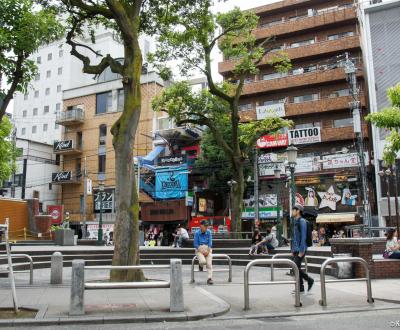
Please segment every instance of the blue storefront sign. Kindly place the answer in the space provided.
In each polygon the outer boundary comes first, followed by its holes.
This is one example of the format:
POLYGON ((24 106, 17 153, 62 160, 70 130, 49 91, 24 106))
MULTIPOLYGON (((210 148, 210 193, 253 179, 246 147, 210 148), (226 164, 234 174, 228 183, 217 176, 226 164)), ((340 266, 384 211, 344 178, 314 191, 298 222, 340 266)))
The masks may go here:
POLYGON ((156 183, 155 188, 155 199, 174 199, 185 198, 186 193, 188 189, 188 170, 186 165, 182 166, 175 166, 158 168, 155 172, 155 179, 156 183))

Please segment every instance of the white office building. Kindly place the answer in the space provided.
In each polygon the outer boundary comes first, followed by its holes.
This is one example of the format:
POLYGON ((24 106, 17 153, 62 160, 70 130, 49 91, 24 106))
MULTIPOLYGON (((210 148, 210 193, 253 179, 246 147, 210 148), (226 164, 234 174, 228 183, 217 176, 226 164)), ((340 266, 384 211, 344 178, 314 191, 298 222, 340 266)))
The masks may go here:
MULTIPOLYGON (((390 105, 387 95, 387 89, 400 82, 400 45, 398 38, 400 31, 400 0, 390 0, 384 1, 373 0, 361 2, 360 13, 359 17, 362 29, 363 54, 365 58, 364 62, 366 66, 368 80, 370 113, 378 112, 390 105)), ((386 196, 387 190, 386 181, 385 177, 381 178, 378 174, 384 167, 382 163, 382 156, 387 134, 385 130, 372 127, 374 155, 374 161, 376 181, 376 191, 378 206, 378 211, 381 225, 386 225, 389 214, 388 200, 386 196)), ((393 221, 395 210, 395 204, 393 196, 393 191, 394 185, 391 178, 391 193, 390 208, 393 221)))

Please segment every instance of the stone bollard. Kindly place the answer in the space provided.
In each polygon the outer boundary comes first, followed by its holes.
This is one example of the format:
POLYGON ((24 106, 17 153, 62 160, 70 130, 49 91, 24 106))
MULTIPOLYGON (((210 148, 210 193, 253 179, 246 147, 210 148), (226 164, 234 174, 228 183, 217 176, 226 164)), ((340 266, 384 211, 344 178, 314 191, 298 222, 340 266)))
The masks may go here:
POLYGON ((182 273, 182 259, 171 259, 170 264, 171 268, 170 269, 170 312, 184 312, 183 286, 182 273))
POLYGON ((84 304, 84 285, 85 281, 84 276, 84 272, 85 260, 73 260, 72 263, 71 289, 70 306, 70 310, 69 314, 72 316, 85 315, 84 304))
POLYGON ((63 257, 62 253, 58 252, 54 252, 51 257, 51 269, 50 284, 62 284, 63 270, 63 257))

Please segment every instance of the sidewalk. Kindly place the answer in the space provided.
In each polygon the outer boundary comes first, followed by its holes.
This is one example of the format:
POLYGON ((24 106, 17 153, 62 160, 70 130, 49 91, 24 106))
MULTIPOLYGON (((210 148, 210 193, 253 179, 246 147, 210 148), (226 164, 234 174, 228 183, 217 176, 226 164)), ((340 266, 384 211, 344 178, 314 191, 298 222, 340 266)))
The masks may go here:
MULTIPOLYGON (((64 285, 49 285, 50 269, 35 270, 34 285, 28 286, 28 273, 16 273, 17 293, 20 305, 41 309, 35 320, 0 320, 0 326, 44 324, 102 323, 180 321, 194 320, 213 317, 222 318, 250 318, 288 316, 307 314, 332 313, 400 308, 399 294, 400 284, 398 280, 375 280, 372 284, 372 290, 375 303, 371 305, 367 303, 365 282, 327 283, 327 307, 319 306, 320 292, 319 278, 313 274, 316 282, 311 294, 300 296, 303 306, 299 308, 294 307, 294 297, 290 292, 294 289, 294 285, 250 286, 250 311, 244 311, 243 284, 243 267, 233 267, 233 283, 227 283, 227 273, 214 273, 215 286, 206 286, 206 272, 196 274, 196 284, 190 284, 190 266, 183 266, 185 313, 169 313, 169 289, 113 290, 93 290, 85 292, 85 301, 86 315, 82 317, 72 317, 68 316, 70 297, 70 268, 64 268, 64 285)), ((0 279, 0 307, 12 306, 11 294, 6 279, 0 279)), ((270 281, 270 268, 256 268, 251 269, 250 277, 252 281, 270 281)), ((146 278, 168 280, 169 276, 168 270, 145 271, 146 278)), ((104 271, 86 271, 87 280, 98 280, 107 278, 108 273, 104 271)), ((285 270, 276 270, 275 280, 289 280, 285 270)))

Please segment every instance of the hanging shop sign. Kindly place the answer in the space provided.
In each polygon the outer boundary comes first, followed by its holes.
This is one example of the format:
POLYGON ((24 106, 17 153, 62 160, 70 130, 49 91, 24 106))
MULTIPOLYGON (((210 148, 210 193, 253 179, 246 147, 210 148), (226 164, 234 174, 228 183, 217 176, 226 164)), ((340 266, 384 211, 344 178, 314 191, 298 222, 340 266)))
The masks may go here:
POLYGON ((259 139, 258 139, 256 144, 257 148, 274 148, 285 147, 289 145, 289 140, 288 135, 289 134, 285 133, 283 134, 267 135, 263 136, 259 139))
POLYGON ((93 189, 92 180, 89 178, 85 179, 87 180, 86 183, 87 181, 86 188, 87 194, 88 196, 92 195, 93 189))
POLYGON ((54 152, 61 151, 65 151, 72 150, 73 148, 73 140, 66 140, 62 141, 58 141, 53 143, 53 150, 54 152))
POLYGON ((274 171, 277 166, 280 170, 282 174, 285 173, 285 164, 282 162, 278 162, 280 163, 273 163, 259 164, 259 168, 258 169, 259 173, 259 177, 270 176, 274 176, 274 171))
POLYGON ((199 198, 198 203, 199 206, 198 209, 199 212, 204 213, 206 212, 207 202, 208 201, 204 198, 199 198))
POLYGON ((113 213, 115 208, 115 200, 114 196, 115 192, 114 189, 106 189, 102 192, 98 191, 100 190, 95 190, 93 195, 94 201, 94 213, 100 213, 100 204, 102 201, 102 212, 105 213, 113 213))
MULTIPOLYGON (((277 207, 263 207, 259 209, 259 219, 273 219, 277 217, 277 213, 278 209, 277 207)), ((242 213, 242 219, 254 219, 255 217, 255 212, 254 208, 248 207, 244 209, 242 213)), ((281 209, 280 211, 280 215, 282 215, 281 209)))
POLYGON ((319 184, 320 182, 320 178, 316 176, 311 176, 309 177, 298 177, 295 179, 296 185, 308 185, 319 184))
POLYGON ((305 157, 297 158, 296 162, 295 173, 299 173, 316 172, 321 170, 320 156, 314 156, 312 157, 305 157))
POLYGON ((61 224, 63 221, 63 205, 48 205, 47 208, 47 213, 51 216, 51 220, 52 224, 61 224))
POLYGON ((333 186, 329 186, 331 187, 325 192, 318 192, 319 197, 321 198, 321 202, 319 206, 319 210, 323 208, 328 207, 332 210, 336 210, 336 204, 341 200, 341 196, 335 193, 333 186))
MULTIPOLYGON (((87 235, 87 239, 98 239, 98 236, 99 224, 88 224, 86 230, 87 235)), ((103 239, 106 241, 112 240, 114 229, 114 225, 112 224, 102 224, 103 234, 103 239)))
POLYGON ((284 153, 278 153, 280 154, 274 153, 267 153, 259 155, 258 159, 258 163, 260 164, 265 163, 274 163, 278 162, 285 163, 283 162, 287 161, 287 156, 286 152, 284 153))
POLYGON ((185 155, 173 155, 175 156, 158 157, 158 165, 160 166, 164 166, 177 165, 182 164, 186 162, 186 158, 185 155))
POLYGON ((349 188, 344 188, 342 194, 341 204, 344 205, 351 206, 355 206, 357 203, 357 195, 353 195, 350 190, 349 188))
POLYGON ((52 173, 52 182, 67 182, 72 180, 72 171, 64 171, 62 172, 52 173))
POLYGON ((168 170, 156 171, 155 198, 160 199, 173 199, 184 198, 187 190, 188 190, 188 174, 186 166, 171 166, 168 170))
POLYGON ((320 127, 309 127, 311 128, 297 129, 289 130, 288 134, 289 138, 289 144, 299 145, 304 144, 308 144, 321 142, 321 134, 320 127))
MULTIPOLYGON (((323 169, 333 169, 351 167, 358 167, 359 165, 359 158, 357 153, 349 153, 345 154, 339 154, 323 156, 323 169)), ((365 158, 366 166, 368 163, 368 155, 369 154, 365 153, 365 158)))
POLYGON ((316 193, 314 189, 310 187, 306 187, 305 189, 307 192, 307 196, 305 199, 305 201, 304 206, 311 207, 315 208, 318 207, 318 199, 316 195, 316 193))
POLYGON ((285 115, 285 104, 283 103, 275 103, 277 104, 258 106, 256 108, 257 120, 262 120, 268 118, 284 117, 285 115))
POLYGON ((186 192, 185 197, 185 206, 193 206, 194 197, 192 196, 194 196, 193 192, 186 192))

